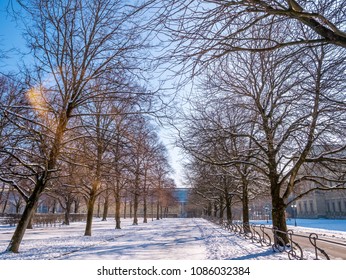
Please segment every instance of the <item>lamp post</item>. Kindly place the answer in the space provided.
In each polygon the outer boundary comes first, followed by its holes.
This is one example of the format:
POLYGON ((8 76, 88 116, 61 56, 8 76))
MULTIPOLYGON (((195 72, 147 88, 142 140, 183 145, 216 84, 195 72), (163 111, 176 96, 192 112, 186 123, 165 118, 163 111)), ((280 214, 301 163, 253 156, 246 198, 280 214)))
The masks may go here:
POLYGON ((269 205, 266 205, 264 209, 265 209, 266 217, 266 222, 269 223, 269 205))
POLYGON ((295 223, 294 221, 294 226, 297 226, 297 220, 296 222, 297 214, 297 209, 296 211, 297 205, 296 204, 292 204, 291 207, 292 207, 295 223))

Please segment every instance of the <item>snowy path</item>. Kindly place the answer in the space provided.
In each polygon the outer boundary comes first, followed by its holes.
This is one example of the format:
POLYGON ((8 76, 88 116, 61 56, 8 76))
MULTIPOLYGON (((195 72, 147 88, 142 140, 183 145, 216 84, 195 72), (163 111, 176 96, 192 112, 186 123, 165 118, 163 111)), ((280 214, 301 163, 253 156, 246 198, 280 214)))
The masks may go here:
POLYGON ((214 259, 222 260, 226 259, 241 260, 266 259, 287 259, 287 254, 274 254, 271 247, 262 247, 259 245, 254 244, 249 240, 245 240, 244 238, 237 236, 222 229, 217 226, 204 221, 199 227, 204 240, 206 244, 207 252, 207 259, 214 259))
MULTIPOLYGON (((67 227, 63 226, 54 228, 43 228, 27 231, 21 246, 19 254, 0 254, 0 259, 31 259, 98 260, 193 260, 219 259, 251 260, 260 259, 264 260, 271 259, 282 259, 287 260, 287 255, 283 253, 273 253, 270 247, 262 247, 249 241, 234 235, 203 219, 168 219, 151 221, 147 224, 141 224, 137 226, 130 225, 131 220, 122 220, 122 230, 114 230, 114 221, 101 222, 100 220, 94 220, 93 237, 83 237, 84 223, 77 223, 67 227)), ((0 229, 0 252, 5 250, 14 229, 0 229)))

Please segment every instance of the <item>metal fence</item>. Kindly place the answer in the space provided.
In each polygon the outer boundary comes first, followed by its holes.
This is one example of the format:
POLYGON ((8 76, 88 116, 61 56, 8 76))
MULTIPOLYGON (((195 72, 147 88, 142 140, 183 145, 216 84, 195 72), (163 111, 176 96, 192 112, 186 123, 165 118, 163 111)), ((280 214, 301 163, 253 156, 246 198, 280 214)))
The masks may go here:
POLYGON ((321 260, 319 259, 327 260, 331 259, 330 253, 325 248, 332 250, 333 246, 338 246, 342 252, 343 251, 346 259, 346 243, 344 243, 322 237, 315 233, 310 233, 306 235, 295 233, 291 230, 286 231, 288 232, 281 231, 274 227, 268 225, 251 223, 235 222, 231 223, 213 220, 227 230, 233 233, 243 237, 254 243, 264 246, 271 247, 274 252, 287 252, 289 260, 304 260, 308 259, 321 260), (289 241, 285 243, 284 238, 289 241))
MULTIPOLYGON (((50 213, 42 214, 36 213, 33 218, 32 223, 33 226, 55 226, 63 224, 65 220, 64 214, 56 214, 50 213)), ((4 225, 15 226, 17 225, 21 217, 21 214, 4 214, 0 215, 0 224, 4 225)), ((86 214, 70 214, 69 220, 70 222, 74 222, 85 221, 86 219, 86 214)))

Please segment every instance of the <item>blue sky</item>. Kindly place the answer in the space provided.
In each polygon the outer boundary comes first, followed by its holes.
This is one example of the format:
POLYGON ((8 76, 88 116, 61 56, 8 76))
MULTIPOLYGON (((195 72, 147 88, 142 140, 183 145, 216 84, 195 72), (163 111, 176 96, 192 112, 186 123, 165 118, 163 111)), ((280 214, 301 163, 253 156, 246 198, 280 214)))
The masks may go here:
MULTIPOLYGON (((19 49, 23 50, 25 47, 25 41, 22 36, 22 32, 20 29, 20 22, 15 22, 11 17, 6 11, 6 9, 11 1, 9 0, 0 0, 0 49, 3 51, 8 51, 16 49, 19 50, 19 49)), ((8 59, 6 59, 0 63, 2 69, 6 68, 14 71, 17 69, 16 64, 20 63, 21 57, 17 52, 10 52, 12 53, 7 53, 8 59)), ((11 2, 15 5, 14 1, 11 2)))

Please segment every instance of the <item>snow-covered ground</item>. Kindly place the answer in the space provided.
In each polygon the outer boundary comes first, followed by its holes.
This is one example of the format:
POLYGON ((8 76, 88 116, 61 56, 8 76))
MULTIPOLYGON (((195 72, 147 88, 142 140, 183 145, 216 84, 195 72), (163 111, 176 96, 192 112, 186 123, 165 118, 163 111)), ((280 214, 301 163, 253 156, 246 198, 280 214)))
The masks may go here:
MULTIPOLYGON (((86 223, 74 223, 69 226, 62 226, 38 228, 27 230, 23 240, 18 254, 8 253, 3 253, 8 245, 15 227, 0 226, 0 279, 25 278, 38 280, 50 278, 57 279, 75 279, 93 280, 103 277, 133 280, 156 280, 183 279, 218 280, 227 277, 237 278, 277 280, 279 275, 281 280, 298 279, 302 277, 302 272, 308 272, 308 277, 315 279, 324 279, 333 275, 338 277, 343 274, 344 264, 343 260, 326 262, 322 261, 311 261, 297 262, 288 260, 288 253, 274 253, 270 247, 263 247, 226 230, 204 219, 168 219, 149 221, 147 225, 142 223, 137 226, 133 226, 130 219, 122 220, 122 230, 115 230, 114 220, 102 221, 95 219, 93 225, 93 235, 89 237, 83 236, 86 223), (116 269, 143 270, 157 269, 158 275, 117 276, 114 274, 103 274, 104 268, 111 273, 116 269), (210 271, 225 271, 230 272, 231 268, 233 273, 227 275, 219 274, 210 275, 210 271), (179 274, 163 275, 163 271, 179 270, 179 274), (235 275, 237 271, 249 271, 249 274, 235 275)), ((320 230, 329 235, 333 235, 336 231, 320 230)), ((346 232, 339 231, 338 235, 346 239, 346 232)), ((295 230, 307 230, 302 227, 296 227, 295 230)))
MULTIPOLYGON (((91 237, 83 236, 85 223, 74 223, 69 226, 39 228, 27 231, 21 245, 19 254, 0 254, 0 259, 35 259, 44 260, 48 259, 99 260, 115 259, 122 260, 134 259, 143 260, 167 260, 171 259, 175 260, 235 259, 243 258, 252 259, 287 259, 286 254, 274 254, 270 248, 265 248, 238 237, 203 219, 167 219, 150 221, 146 224, 132 225, 130 219, 122 220, 122 230, 114 230, 114 220, 102 221, 95 219, 93 225, 93 233, 91 237)), ((4 252, 15 228, 1 228, 0 247, 0 252, 4 252)))
MULTIPOLYGON (((287 259, 287 254, 273 253, 271 248, 259 246, 234 235, 203 219, 167 219, 150 221, 146 224, 132 225, 130 219, 122 220, 122 230, 114 230, 114 221, 110 220, 105 222, 95 218, 93 225, 93 233, 91 237, 83 236, 85 223, 74 223, 70 226, 48 227, 27 230, 18 254, 6 253, 0 254, 0 259, 8 259, 45 260, 49 259, 80 260, 112 260, 116 259, 121 260, 167 260, 171 259, 176 260, 235 259, 287 259)), ((13 232, 14 228, 2 227, 0 231, 0 252, 5 251, 13 232)))
MULTIPOLYGON (((212 223, 203 219, 167 219, 150 221, 146 224, 132 225, 130 219, 122 220, 122 230, 115 230, 114 220, 102 221, 96 218, 93 223, 93 233, 91 237, 83 236, 85 223, 74 223, 69 226, 63 226, 36 228, 32 230, 27 230, 20 248, 20 254, 4 253, 14 231, 13 227, 0 226, 0 260, 111 260, 288 260, 287 253, 274 253, 270 247, 263 247, 227 231, 212 223)), ((346 239, 346 232, 322 230, 313 230, 331 236, 337 234, 341 238, 346 239)), ((295 227, 296 231, 303 231, 307 229, 300 227, 295 227)))

